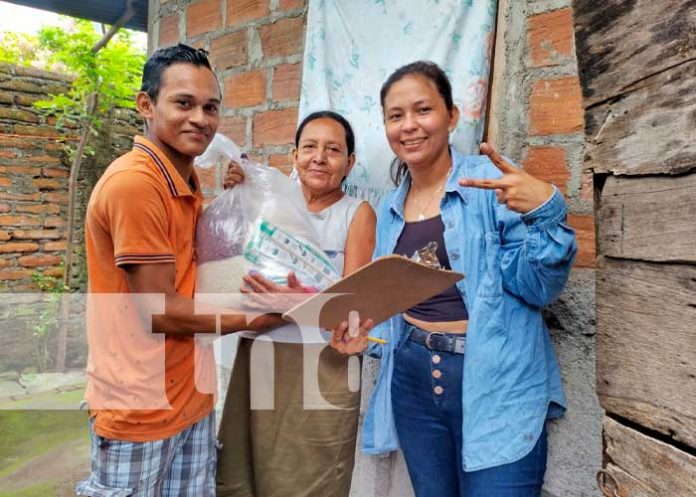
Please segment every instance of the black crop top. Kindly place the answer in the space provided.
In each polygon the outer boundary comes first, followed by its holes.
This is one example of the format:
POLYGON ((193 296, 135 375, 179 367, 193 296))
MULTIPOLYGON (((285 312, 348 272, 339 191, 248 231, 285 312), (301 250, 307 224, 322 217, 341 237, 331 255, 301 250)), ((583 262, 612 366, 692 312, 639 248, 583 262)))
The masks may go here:
MULTIPOLYGON (((445 269, 451 269, 444 242, 444 225, 440 216, 423 220, 406 223, 393 252, 411 258, 416 251, 424 247, 434 240, 438 245, 436 253, 441 266, 445 269)), ((461 297, 455 285, 433 297, 410 308, 406 312, 410 317, 429 322, 446 322, 468 320, 468 313, 464 302, 461 297)))

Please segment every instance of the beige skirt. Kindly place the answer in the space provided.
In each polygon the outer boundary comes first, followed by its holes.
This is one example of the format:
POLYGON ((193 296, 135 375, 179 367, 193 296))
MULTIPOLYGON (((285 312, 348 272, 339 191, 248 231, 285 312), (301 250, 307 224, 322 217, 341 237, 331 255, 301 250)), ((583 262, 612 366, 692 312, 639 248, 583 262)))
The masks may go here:
POLYGON ((327 345, 291 343, 280 343, 240 338, 221 421, 218 438, 223 445, 218 455, 217 478, 217 497, 348 497, 354 461, 360 401, 360 391, 351 391, 348 378, 349 358, 338 353, 327 345))

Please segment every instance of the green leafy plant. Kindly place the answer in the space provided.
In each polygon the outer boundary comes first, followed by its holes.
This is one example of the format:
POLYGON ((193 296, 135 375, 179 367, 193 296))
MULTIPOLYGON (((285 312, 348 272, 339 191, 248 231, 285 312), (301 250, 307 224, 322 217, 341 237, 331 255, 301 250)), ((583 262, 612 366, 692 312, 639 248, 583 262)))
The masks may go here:
POLYGON ((25 33, 0 32, 0 62, 9 64, 27 66, 36 65, 40 58, 40 48, 37 36, 25 33))
POLYGON ((45 27, 39 31, 37 42, 42 49, 48 53, 47 64, 63 67, 73 78, 68 92, 54 95, 49 99, 35 102, 35 106, 45 113, 56 117, 56 126, 64 132, 63 147, 72 163, 70 174, 66 258, 63 284, 70 287, 74 241, 78 179, 83 158, 94 155, 95 151, 89 144, 89 139, 98 135, 105 119, 109 118, 114 108, 134 108, 134 96, 139 86, 146 54, 135 45, 131 33, 114 26, 106 34, 95 31, 94 24, 86 20, 75 20, 72 29, 67 30, 57 26, 45 27), (80 136, 75 147, 74 130, 81 130, 80 136))
MULTIPOLYGON (((73 77, 68 91, 53 95, 48 99, 37 102, 33 105, 47 115, 56 117, 56 127, 63 132, 60 142, 71 161, 66 242, 66 251, 62 284, 54 286, 60 293, 71 290, 72 263, 76 243, 75 239, 78 195, 78 181, 83 158, 95 154, 94 149, 89 144, 89 140, 98 135, 105 120, 110 118, 113 108, 134 108, 133 96, 138 89, 146 56, 144 51, 136 46, 130 32, 120 29, 135 13, 134 0, 128 0, 124 13, 109 30, 104 24, 100 34, 92 22, 85 20, 74 20, 71 29, 60 26, 43 27, 36 38, 36 50, 23 52, 16 47, 22 43, 10 44, 8 49, 0 53, 0 60, 18 63, 42 59, 45 69, 57 69, 73 77)), ((70 311, 68 303, 59 306, 60 296, 55 298, 62 317, 59 324, 58 343, 55 365, 57 371, 64 370, 67 339, 67 319, 70 311)), ((44 353, 47 349, 46 338, 47 331, 53 324, 48 314, 36 325, 35 340, 45 348, 37 351, 37 360, 44 361, 44 353)), ((38 279, 37 285, 50 283, 38 279)))
POLYGON ((131 32, 120 29, 107 44, 95 51, 93 50, 103 36, 94 29, 94 24, 85 20, 76 20, 72 29, 68 30, 55 26, 45 27, 40 30, 37 39, 40 49, 48 53, 48 67, 62 67, 66 73, 74 77, 68 93, 54 95, 48 100, 36 102, 34 106, 57 117, 57 126, 64 128, 89 125, 94 133, 98 132, 102 121, 114 107, 134 108, 134 101, 133 97, 139 86, 146 54, 134 44, 131 32), (89 112, 90 97, 98 92, 98 103, 94 112, 89 112))
POLYGON ((32 339, 34 350, 36 365, 40 372, 47 371, 54 361, 49 352, 49 343, 52 333, 55 333, 59 324, 59 313, 63 294, 70 289, 61 283, 59 279, 35 271, 32 275, 32 279, 42 292, 48 293, 48 297, 46 301, 42 303, 41 308, 33 328, 32 339))

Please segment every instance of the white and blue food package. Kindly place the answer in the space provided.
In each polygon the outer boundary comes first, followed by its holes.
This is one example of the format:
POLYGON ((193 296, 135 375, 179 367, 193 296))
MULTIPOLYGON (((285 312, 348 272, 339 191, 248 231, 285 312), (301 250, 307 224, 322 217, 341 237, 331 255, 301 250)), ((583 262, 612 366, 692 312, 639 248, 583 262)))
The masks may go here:
MULTIPOLYGON (((196 257, 197 261, 196 300, 220 303, 220 298, 206 298, 204 294, 238 294, 245 274, 255 271, 273 282, 283 285, 287 284, 287 273, 294 271, 301 285, 321 290, 340 279, 340 275, 329 259, 319 247, 319 238, 311 223, 299 184, 289 179, 276 169, 263 166, 241 157, 226 157, 237 161, 244 170, 245 181, 225 191, 213 200, 199 218, 196 235, 196 257)), ((234 298, 229 295, 225 301, 234 305, 234 298)))

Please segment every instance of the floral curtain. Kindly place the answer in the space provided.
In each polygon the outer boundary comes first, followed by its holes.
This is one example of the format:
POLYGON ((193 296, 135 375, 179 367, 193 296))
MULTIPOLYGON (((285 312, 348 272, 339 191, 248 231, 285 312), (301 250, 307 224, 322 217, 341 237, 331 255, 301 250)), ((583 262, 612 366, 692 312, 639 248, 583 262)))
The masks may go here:
POLYGON ((310 0, 304 57, 300 111, 300 119, 315 110, 333 109, 347 117, 355 129, 357 162, 346 184, 346 191, 352 195, 376 203, 384 192, 393 187, 389 174, 389 166, 393 157, 385 138, 379 94, 381 86, 391 72, 400 66, 419 59, 433 60, 443 68, 452 82, 455 103, 461 110, 460 122, 451 138, 453 146, 463 153, 475 153, 483 133, 490 64, 494 42, 494 29, 497 1, 491 0, 310 0))

